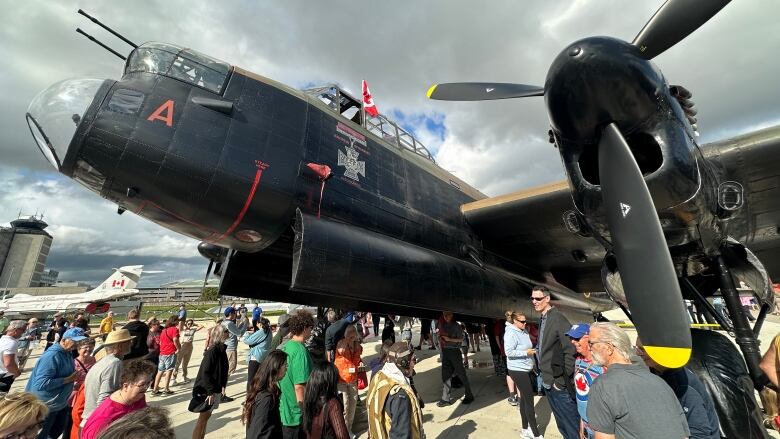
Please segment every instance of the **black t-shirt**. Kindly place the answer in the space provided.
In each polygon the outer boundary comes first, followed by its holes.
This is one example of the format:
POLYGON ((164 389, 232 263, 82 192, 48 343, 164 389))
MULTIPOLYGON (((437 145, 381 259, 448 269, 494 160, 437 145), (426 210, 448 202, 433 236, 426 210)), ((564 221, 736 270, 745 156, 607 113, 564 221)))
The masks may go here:
POLYGON ((420 319, 421 331, 420 329, 421 334, 426 334, 426 335, 431 333, 431 326, 432 320, 430 319, 420 319))
POLYGON ((389 325, 386 325, 383 330, 381 340, 382 338, 382 340, 383 345, 386 340, 391 340, 392 343, 395 343, 395 336, 394 327, 389 325))
POLYGON ((485 325, 485 332, 488 338, 492 356, 493 355, 500 355, 501 352, 500 347, 496 339, 497 336, 500 336, 503 340, 503 333, 499 334, 496 330, 496 323, 492 321, 492 323, 485 325))
POLYGON ((330 325, 327 329, 325 333, 325 349, 329 351, 334 351, 338 342, 344 338, 344 334, 347 327, 350 323, 345 319, 340 319, 330 325))
POLYGON ((316 319, 315 325, 309 338, 305 340, 304 344, 312 359, 316 361, 325 361, 325 335, 327 328, 327 323, 321 319, 316 319))
POLYGON ((147 338, 149 334, 149 328, 146 323, 139 321, 130 321, 123 328, 128 330, 131 336, 136 336, 131 342, 131 348, 129 353, 124 356, 124 360, 143 357, 148 354, 149 350, 148 349, 147 338))
POLYGON ((266 390, 258 393, 254 402, 252 409, 252 415, 250 421, 246 427, 246 438, 269 439, 282 439, 282 425, 279 408, 279 399, 266 390))

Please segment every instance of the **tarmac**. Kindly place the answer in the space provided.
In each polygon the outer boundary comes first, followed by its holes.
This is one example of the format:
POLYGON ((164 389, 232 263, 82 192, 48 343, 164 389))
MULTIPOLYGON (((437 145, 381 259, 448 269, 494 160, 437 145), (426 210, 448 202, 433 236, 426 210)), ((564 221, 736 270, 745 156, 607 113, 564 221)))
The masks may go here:
MULTIPOLYGON (((442 408, 436 407, 441 391, 440 364, 437 360, 439 353, 426 347, 416 353, 419 360, 416 367, 415 384, 426 405, 423 409, 424 430, 427 438, 446 439, 503 437, 520 437, 521 423, 518 408, 508 405, 505 379, 495 375, 487 342, 482 342, 479 353, 469 354, 469 367, 468 374, 475 400, 470 405, 462 404, 463 388, 453 390, 453 404, 442 408)), ((239 361, 237 370, 229 379, 227 394, 236 399, 229 403, 221 403, 209 421, 206 437, 216 439, 245 438, 245 428, 241 421, 242 403, 245 399, 247 374, 246 361, 247 346, 239 341, 239 361)), ((197 416, 187 411, 192 383, 170 387, 175 393, 169 396, 153 397, 147 392, 147 402, 151 405, 168 407, 177 438, 190 438, 197 416)), ((541 397, 535 397, 535 405, 538 423, 546 439, 563 439, 558 431, 546 400, 541 397)), ((766 320, 760 335, 762 351, 766 350, 772 339, 780 330, 780 316, 769 315, 766 320)), ((188 370, 188 376, 194 381, 202 357, 206 330, 196 332, 194 352, 188 370)), ((367 423, 365 407, 362 403, 366 391, 362 390, 352 431, 362 439, 367 438, 367 423)), ((14 383, 13 390, 23 390, 30 372, 41 352, 40 348, 35 350, 28 361, 26 370, 14 383)), ((372 335, 364 340, 364 361, 367 363, 376 356, 380 345, 379 338, 372 335)), ((613 311, 612 319, 620 319, 623 313, 613 311)), ((771 437, 780 438, 779 432, 770 432, 771 437)), ((413 342, 418 342, 419 332, 415 331, 413 342)), ((633 339, 637 333, 629 328, 629 333, 633 339)))

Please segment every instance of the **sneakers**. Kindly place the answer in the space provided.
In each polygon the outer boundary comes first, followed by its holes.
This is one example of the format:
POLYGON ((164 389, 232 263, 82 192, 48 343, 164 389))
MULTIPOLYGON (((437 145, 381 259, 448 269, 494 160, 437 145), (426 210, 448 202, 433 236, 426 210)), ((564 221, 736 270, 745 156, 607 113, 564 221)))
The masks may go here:
POLYGON ((517 406, 518 402, 516 395, 513 395, 507 398, 507 402, 512 406, 517 406))
POLYGON ((474 397, 472 396, 466 396, 461 402, 464 404, 469 404, 474 401, 474 397))
POLYGON ((541 436, 541 434, 538 436, 534 436, 532 431, 529 427, 522 430, 521 429, 521 434, 523 438, 528 439, 544 439, 542 434, 541 436))
POLYGON ((221 402, 233 402, 234 400, 234 399, 228 396, 223 394, 221 397, 220 403, 221 402))
POLYGON ((436 403, 437 407, 445 407, 451 405, 451 403, 450 401, 440 400, 436 403))

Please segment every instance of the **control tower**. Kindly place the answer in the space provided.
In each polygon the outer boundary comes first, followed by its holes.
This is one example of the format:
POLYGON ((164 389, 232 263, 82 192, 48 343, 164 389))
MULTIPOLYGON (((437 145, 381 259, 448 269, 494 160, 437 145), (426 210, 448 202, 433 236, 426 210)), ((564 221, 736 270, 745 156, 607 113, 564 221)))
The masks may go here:
POLYGON ((20 218, 11 222, 11 227, 0 228, 0 289, 27 287, 40 287, 41 278, 53 239, 51 235, 44 230, 48 225, 41 217, 31 216, 27 218, 20 218))

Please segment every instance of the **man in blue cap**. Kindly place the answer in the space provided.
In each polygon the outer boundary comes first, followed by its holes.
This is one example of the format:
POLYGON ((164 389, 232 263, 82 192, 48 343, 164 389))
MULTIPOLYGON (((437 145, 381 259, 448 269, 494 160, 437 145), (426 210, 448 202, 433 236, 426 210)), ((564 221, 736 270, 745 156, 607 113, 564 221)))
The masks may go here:
POLYGON ((576 350, 577 354, 575 361, 574 384, 576 395, 576 400, 578 412, 580 416, 580 436, 589 439, 593 439, 595 434, 589 425, 586 411, 589 391, 595 379, 606 371, 606 367, 593 363, 592 355, 589 344, 589 333, 590 325, 583 323, 579 323, 574 325, 564 334, 570 338, 576 350))
MULTIPOLYGON (((244 318, 241 323, 237 325, 236 322, 236 316, 237 310, 231 306, 224 310, 225 318, 221 324, 229 331, 229 336, 225 343, 228 360, 228 377, 234 372, 237 366, 237 347, 238 337, 243 335, 246 330, 247 322, 244 318)), ((225 394, 225 388, 222 393, 221 402, 230 402, 234 399, 225 394)))
POLYGON ((258 329, 257 325, 260 320, 261 316, 262 318, 263 311, 259 303, 256 303, 254 309, 253 307, 252 316, 252 326, 255 331, 259 330, 258 329))
POLYGON ((25 390, 31 393, 47 405, 49 411, 38 437, 58 437, 63 433, 70 411, 67 403, 77 376, 71 351, 75 350, 78 342, 87 338, 83 329, 77 327, 66 330, 59 343, 53 345, 42 354, 33 369, 25 390))

